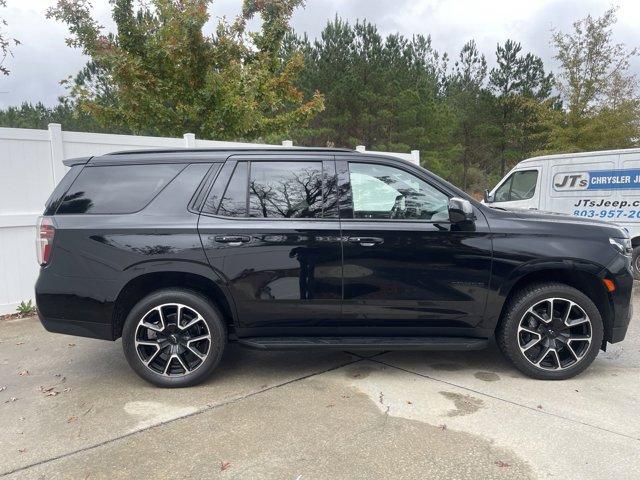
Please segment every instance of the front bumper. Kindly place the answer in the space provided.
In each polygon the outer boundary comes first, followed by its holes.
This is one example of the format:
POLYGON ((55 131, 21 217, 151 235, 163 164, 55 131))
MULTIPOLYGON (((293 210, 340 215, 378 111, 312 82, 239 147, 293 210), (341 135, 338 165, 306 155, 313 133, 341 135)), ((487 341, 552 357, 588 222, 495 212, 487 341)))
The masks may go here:
POLYGON ((607 268, 605 272, 605 277, 614 281, 616 287, 615 291, 610 294, 610 301, 612 309, 612 314, 609 322, 605 323, 605 340, 610 343, 616 343, 622 341, 625 337, 633 312, 633 307, 632 302, 634 281, 631 269, 631 261, 626 257, 619 255, 607 268))

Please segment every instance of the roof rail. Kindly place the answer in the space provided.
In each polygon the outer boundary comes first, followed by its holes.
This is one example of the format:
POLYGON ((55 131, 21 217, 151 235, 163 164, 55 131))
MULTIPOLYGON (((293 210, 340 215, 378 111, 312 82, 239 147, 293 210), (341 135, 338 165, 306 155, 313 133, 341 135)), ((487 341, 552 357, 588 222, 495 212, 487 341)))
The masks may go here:
POLYGON ((276 151, 281 152, 302 151, 311 152, 315 151, 322 152, 354 152, 354 150, 343 148, 309 147, 282 147, 278 146, 270 147, 257 146, 255 147, 224 147, 202 148, 178 148, 156 149, 151 149, 131 150, 111 152, 103 156, 114 155, 147 154, 170 153, 197 153, 235 151, 254 151, 269 152, 276 151))

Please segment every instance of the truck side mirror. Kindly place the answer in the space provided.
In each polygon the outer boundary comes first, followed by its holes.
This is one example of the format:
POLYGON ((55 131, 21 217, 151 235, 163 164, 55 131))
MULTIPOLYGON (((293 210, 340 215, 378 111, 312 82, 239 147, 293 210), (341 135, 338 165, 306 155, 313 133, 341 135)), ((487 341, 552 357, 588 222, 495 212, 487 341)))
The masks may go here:
POLYGON ((473 222, 476 218, 474 212, 472 204, 467 200, 457 197, 451 197, 448 204, 449 219, 451 223, 473 222))
POLYGON ((490 203, 494 202, 494 198, 493 195, 491 195, 489 190, 485 188, 483 198, 484 196, 484 202, 486 203, 490 203))

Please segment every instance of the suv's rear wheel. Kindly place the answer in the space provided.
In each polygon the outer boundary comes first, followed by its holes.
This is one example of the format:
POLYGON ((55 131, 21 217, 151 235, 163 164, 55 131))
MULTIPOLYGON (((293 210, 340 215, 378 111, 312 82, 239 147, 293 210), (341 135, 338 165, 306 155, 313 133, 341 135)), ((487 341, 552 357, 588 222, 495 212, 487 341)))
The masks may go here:
POLYGON ((556 283, 545 283, 528 286, 512 298, 507 306, 504 318, 497 332, 497 341, 505 356, 521 371, 531 377, 541 379, 564 379, 572 377, 584 371, 593 361, 597 355, 603 339, 603 325, 601 316, 596 306, 588 297, 578 290, 567 285, 556 283))
POLYGON ((226 330, 219 311, 204 297, 192 291, 180 289, 165 289, 150 294, 133 307, 125 321, 122 335, 124 352, 127 360, 136 373, 144 379, 158 386, 165 387, 184 387, 194 385, 206 379, 220 361, 226 342, 226 330))

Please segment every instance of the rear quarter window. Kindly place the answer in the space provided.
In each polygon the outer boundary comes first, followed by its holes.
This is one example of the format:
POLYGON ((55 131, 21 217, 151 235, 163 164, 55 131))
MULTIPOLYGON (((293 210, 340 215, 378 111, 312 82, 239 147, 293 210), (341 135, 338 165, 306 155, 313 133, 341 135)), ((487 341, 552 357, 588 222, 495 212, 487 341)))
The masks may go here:
POLYGON ((64 196, 56 212, 58 214, 123 214, 136 212, 144 208, 166 185, 172 181, 185 166, 184 164, 149 164, 146 165, 86 166, 80 173, 64 196))

